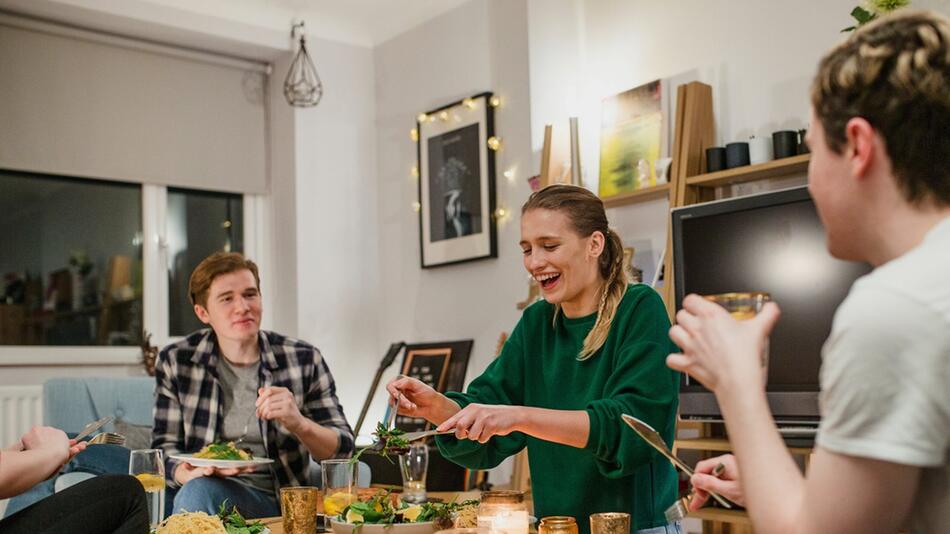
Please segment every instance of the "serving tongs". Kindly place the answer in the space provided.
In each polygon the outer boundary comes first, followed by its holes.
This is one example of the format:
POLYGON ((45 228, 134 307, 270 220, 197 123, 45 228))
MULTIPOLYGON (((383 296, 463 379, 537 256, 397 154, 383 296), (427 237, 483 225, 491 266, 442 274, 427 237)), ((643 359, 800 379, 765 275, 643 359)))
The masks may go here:
MULTIPOLYGON (((628 425, 639 435, 672 463, 691 477, 694 471, 686 464, 672 453, 657 431, 645 422, 627 414, 622 414, 621 416, 624 422, 628 425)), ((725 498, 714 492, 706 490, 718 503, 727 508, 731 509, 733 506, 725 498)))

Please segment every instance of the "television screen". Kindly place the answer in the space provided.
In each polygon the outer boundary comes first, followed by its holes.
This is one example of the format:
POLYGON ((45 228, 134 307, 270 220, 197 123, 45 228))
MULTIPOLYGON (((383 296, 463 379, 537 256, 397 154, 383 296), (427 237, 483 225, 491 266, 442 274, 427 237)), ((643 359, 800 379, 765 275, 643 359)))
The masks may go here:
MULTIPOLYGON (((673 210, 673 235, 676 308, 680 308, 684 296, 692 292, 703 295, 731 292, 767 291, 782 310, 782 315, 771 336, 767 388, 770 404, 776 417, 806 421, 818 419, 817 394, 822 345, 829 334, 834 313, 856 279, 870 271, 869 265, 835 259, 827 252, 825 235, 814 204, 805 187, 689 206, 673 210)), ((697 382, 684 375, 681 400, 681 416, 716 419, 719 414, 710 393, 697 382)))

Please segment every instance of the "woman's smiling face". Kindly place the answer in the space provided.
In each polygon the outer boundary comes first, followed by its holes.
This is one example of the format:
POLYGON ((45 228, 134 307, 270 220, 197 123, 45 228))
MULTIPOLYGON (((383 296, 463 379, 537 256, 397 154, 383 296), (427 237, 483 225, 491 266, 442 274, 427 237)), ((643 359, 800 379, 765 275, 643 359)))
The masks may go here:
POLYGON ((599 231, 583 238, 574 230, 567 215, 559 211, 537 208, 523 213, 521 220, 521 246, 524 255, 523 259, 526 270, 540 285, 542 295, 549 303, 562 305, 569 317, 576 315, 571 310, 586 311, 587 306, 581 306, 598 292, 602 284, 598 267, 598 258, 604 247, 604 237, 599 231))

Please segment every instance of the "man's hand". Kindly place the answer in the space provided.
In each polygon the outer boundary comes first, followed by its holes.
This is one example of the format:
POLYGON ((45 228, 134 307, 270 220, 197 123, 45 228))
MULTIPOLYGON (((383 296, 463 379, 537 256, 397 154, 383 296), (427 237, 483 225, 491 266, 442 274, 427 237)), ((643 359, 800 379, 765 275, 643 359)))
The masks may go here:
POLYGON ((293 395, 287 388, 283 387, 272 386, 258 389, 259 396, 256 402, 256 409, 257 417, 266 420, 275 420, 282 424, 289 432, 297 434, 306 422, 306 420, 301 413, 293 395))
POLYGON ((226 468, 204 467, 197 467, 187 463, 181 463, 176 467, 173 479, 180 485, 184 485, 187 482, 196 478, 212 476, 225 478, 255 471, 256 467, 251 466, 242 468, 226 468))
POLYGON ((458 439, 468 439, 484 444, 493 436, 498 435, 502 436, 507 435, 517 430, 522 422, 523 408, 519 406, 470 404, 445 421, 438 428, 439 432, 455 429, 455 434, 458 439))
POLYGON ((702 507, 709 498, 709 491, 715 492, 735 503, 745 507, 745 501, 740 481, 738 467, 734 455, 729 454, 700 461, 696 466, 694 474, 690 480, 695 491, 689 502, 689 510, 695 511, 702 507), (711 474, 720 462, 726 467, 718 477, 711 474))
POLYGON ((682 354, 671 354, 667 359, 667 365, 673 369, 689 374, 713 392, 739 390, 727 384, 743 384, 743 389, 749 385, 763 382, 761 357, 769 335, 780 314, 778 306, 769 302, 755 318, 741 321, 732 318, 724 308, 697 295, 689 295, 683 301, 683 308, 676 314, 677 324, 672 327, 669 334, 673 342, 683 350, 682 354))

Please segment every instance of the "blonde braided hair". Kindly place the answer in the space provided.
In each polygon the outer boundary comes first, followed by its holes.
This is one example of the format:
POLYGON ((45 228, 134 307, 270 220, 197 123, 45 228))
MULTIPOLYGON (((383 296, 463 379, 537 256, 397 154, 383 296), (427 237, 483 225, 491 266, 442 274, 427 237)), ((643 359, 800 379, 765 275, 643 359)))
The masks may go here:
MULTIPOLYGON (((577 359, 581 361, 586 360, 595 355, 605 343, 611 324, 628 285, 628 276, 623 264, 623 244, 618 234, 609 228, 603 203, 598 197, 583 187, 561 184, 554 184, 532 194, 522 208, 522 214, 533 209, 545 209, 562 212, 567 216, 574 231, 586 238, 596 232, 601 232, 605 239, 604 249, 598 259, 598 267, 599 273, 604 281, 595 324, 585 339, 577 359)), ((559 305, 555 305, 554 326, 561 311, 559 305)))

